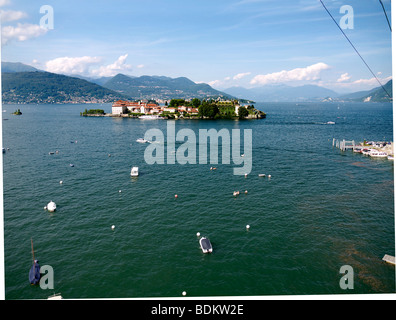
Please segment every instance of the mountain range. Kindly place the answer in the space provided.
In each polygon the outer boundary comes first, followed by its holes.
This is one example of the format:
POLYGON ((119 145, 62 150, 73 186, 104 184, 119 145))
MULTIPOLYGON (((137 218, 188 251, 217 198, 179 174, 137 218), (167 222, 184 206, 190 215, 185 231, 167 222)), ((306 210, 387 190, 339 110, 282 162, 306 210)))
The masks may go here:
POLYGON ((293 87, 282 84, 278 85, 269 85, 256 88, 248 89, 241 87, 233 87, 222 90, 225 92, 238 98, 242 97, 256 101, 265 102, 314 102, 327 101, 376 102, 388 102, 392 100, 387 94, 388 92, 392 97, 392 79, 384 85, 386 93, 382 87, 377 87, 367 91, 362 91, 341 95, 334 91, 320 86, 312 85, 306 85, 293 87))
MULTIPOLYGON (((80 76, 57 74, 43 71, 28 65, 20 63, 2 62, 2 97, 4 103, 97 103, 112 102, 119 99, 133 100, 144 99, 159 99, 168 100, 174 98, 188 99, 193 98, 214 98, 237 99, 265 102, 297 102, 320 101, 350 101, 387 102, 391 100, 382 87, 370 90, 341 95, 329 89, 314 85, 307 85, 295 87, 284 85, 271 85, 250 89, 239 87, 234 87, 219 91, 204 83, 196 83, 185 77, 172 78, 164 76, 142 76, 138 77, 122 74, 118 74, 112 77, 92 78, 80 76)), ((388 93, 392 96, 392 79, 384 87, 388 93)))

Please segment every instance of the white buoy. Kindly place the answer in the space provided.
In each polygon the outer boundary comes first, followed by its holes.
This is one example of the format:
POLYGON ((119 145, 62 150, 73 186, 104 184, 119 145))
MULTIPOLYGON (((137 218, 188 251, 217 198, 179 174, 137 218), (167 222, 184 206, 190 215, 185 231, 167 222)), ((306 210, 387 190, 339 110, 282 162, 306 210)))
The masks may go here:
POLYGON ((176 193, 175 198, 178 198, 178 195, 176 193))
POLYGON ((61 179, 60 184, 63 184, 63 181, 61 179))
POLYGON ((245 174, 245 178, 247 178, 248 174, 246 172, 245 174))
POLYGON ((198 238, 200 236, 200 232, 196 232, 198 233, 196 234, 198 238))
POLYGON ((47 210, 47 206, 44 206, 44 210, 47 210))
POLYGON ((271 177, 271 175, 268 175, 268 179, 272 178, 271 177))
POLYGON ((123 190, 119 190, 119 193, 123 192, 121 191, 123 190))
POLYGON ((186 296, 187 293, 185 292, 187 291, 183 291, 182 294, 184 296, 186 296))
POLYGON ((47 207, 46 207, 49 212, 53 212, 56 211, 56 204, 52 201, 50 201, 47 205, 47 207))
POLYGON ((250 229, 250 225, 246 225, 246 229, 250 230, 248 229, 250 229))
POLYGON ((111 228, 113 231, 115 229, 115 225, 112 225, 111 228))
POLYGON ((249 193, 247 192, 249 191, 245 190, 245 194, 249 193))

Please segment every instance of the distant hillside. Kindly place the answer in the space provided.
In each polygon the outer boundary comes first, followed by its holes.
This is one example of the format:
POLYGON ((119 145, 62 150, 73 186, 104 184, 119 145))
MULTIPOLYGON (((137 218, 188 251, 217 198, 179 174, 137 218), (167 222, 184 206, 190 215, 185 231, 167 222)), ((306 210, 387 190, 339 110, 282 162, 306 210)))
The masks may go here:
POLYGON ((119 74, 103 84, 103 86, 133 99, 165 99, 180 98, 184 99, 193 98, 220 97, 229 97, 231 96, 216 90, 207 84, 198 84, 184 77, 172 78, 161 76, 151 76, 131 77, 123 74, 119 74))
POLYGON ((358 99, 358 100, 362 99, 362 97, 366 96, 379 89, 378 88, 378 87, 375 88, 370 90, 354 92, 352 93, 342 95, 337 98, 340 100, 354 100, 358 99))
POLYGON ((2 97, 4 103, 96 103, 111 102, 120 99, 126 99, 123 95, 82 79, 46 72, 39 72, 22 72, 2 73, 2 97))
MULTIPOLYGON (((365 91, 361 91, 340 96, 339 96, 337 100, 345 101, 366 102, 391 102, 392 100, 387 94, 381 86, 365 91)), ((384 86, 385 90, 388 92, 391 97, 393 97, 392 86, 392 80, 389 80, 384 86)))
POLYGON ((313 101, 321 101, 326 98, 330 97, 333 98, 338 96, 338 93, 326 88, 314 85, 307 85, 294 87, 283 85, 270 85, 256 88, 248 89, 241 87, 235 87, 224 90, 227 93, 235 96, 239 98, 244 98, 262 102, 290 102, 313 101))
POLYGON ((391 102, 393 97, 392 82, 392 80, 389 80, 384 86, 386 93, 382 87, 380 87, 376 90, 374 90, 371 92, 365 95, 360 99, 361 101, 370 102, 391 102), (392 98, 391 98, 387 95, 389 94, 392 98))
POLYGON ((6 73, 23 72, 32 72, 41 71, 31 66, 17 62, 1 62, 1 71, 6 73))

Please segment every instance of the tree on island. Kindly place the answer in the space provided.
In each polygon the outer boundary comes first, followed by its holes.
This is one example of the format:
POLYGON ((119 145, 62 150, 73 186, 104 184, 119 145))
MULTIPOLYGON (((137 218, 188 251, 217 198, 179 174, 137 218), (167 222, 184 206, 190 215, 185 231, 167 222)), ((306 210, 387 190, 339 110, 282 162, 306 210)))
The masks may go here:
POLYGON ((169 107, 176 107, 183 106, 185 104, 185 100, 183 99, 171 99, 170 104, 169 102, 169 107))
POLYGON ((191 105, 195 108, 199 108, 199 107, 201 104, 201 100, 197 98, 195 98, 191 100, 191 105))
POLYGON ((80 115, 85 116, 90 115, 88 114, 95 115, 104 115, 105 113, 103 109, 88 109, 90 110, 85 109, 84 112, 80 113, 80 115))
POLYGON ((212 104, 206 101, 205 101, 198 107, 199 115, 202 118, 207 118, 214 119, 219 113, 219 109, 216 104, 212 104))
POLYGON ((249 110, 248 112, 247 108, 243 107, 240 107, 238 111, 239 120, 240 119, 245 119, 249 114, 249 110))

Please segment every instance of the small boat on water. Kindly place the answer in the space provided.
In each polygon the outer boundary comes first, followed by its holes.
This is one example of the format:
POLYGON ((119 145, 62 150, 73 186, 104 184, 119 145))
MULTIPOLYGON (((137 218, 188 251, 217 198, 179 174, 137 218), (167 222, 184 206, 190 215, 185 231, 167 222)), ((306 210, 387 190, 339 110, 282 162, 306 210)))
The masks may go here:
POLYGON ((39 261, 38 260, 34 258, 34 251, 33 244, 33 240, 31 239, 32 254, 33 258, 33 263, 30 269, 29 274, 29 281, 31 285, 35 285, 39 284, 41 278, 39 261))
POLYGON ((34 259, 33 264, 29 272, 29 281, 31 285, 35 285, 39 284, 41 276, 40 272, 40 268, 39 261, 34 259))
POLYGON ((138 117, 139 119, 152 120, 164 119, 158 115, 143 115, 138 117))
POLYGON ((203 253, 211 253, 213 250, 211 243, 208 238, 204 237, 201 237, 199 241, 201 249, 202 249, 203 253))
POLYGON ((375 149, 371 149, 365 148, 361 150, 361 153, 365 155, 370 155, 371 152, 376 151, 375 149))
POLYGON ((387 159, 388 157, 388 160, 394 160, 394 156, 390 155, 388 155, 387 159))
POLYGON ((335 123, 336 122, 330 121, 328 121, 327 124, 334 125, 335 123))
POLYGON ((147 143, 151 142, 142 138, 140 138, 136 140, 136 142, 141 143, 147 143))
POLYGON ((130 175, 133 177, 135 177, 139 175, 139 168, 137 167, 132 167, 130 175))
POLYGON ((362 149, 364 148, 360 147, 355 147, 353 150, 353 152, 358 153, 362 153, 362 149))
POLYGON ((52 201, 50 201, 47 205, 47 207, 46 207, 49 212, 53 212, 56 211, 56 204, 52 201))
POLYGON ((260 174, 257 176, 261 177, 265 177, 267 175, 263 174, 260 174))

